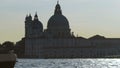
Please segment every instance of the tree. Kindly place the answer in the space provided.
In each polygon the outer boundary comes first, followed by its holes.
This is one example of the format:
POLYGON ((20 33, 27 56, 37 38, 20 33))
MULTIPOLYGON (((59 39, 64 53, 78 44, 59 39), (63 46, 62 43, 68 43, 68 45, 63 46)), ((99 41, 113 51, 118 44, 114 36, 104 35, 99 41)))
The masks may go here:
POLYGON ((0 44, 0 49, 2 46, 0 42, 0 44))
POLYGON ((16 43, 15 48, 15 52, 17 55, 17 57, 22 58, 24 57, 25 49, 25 38, 23 38, 23 39, 17 42, 16 43))
POLYGON ((7 49, 8 50, 13 50, 14 48, 14 43, 9 41, 7 41, 2 44, 3 48, 7 49))

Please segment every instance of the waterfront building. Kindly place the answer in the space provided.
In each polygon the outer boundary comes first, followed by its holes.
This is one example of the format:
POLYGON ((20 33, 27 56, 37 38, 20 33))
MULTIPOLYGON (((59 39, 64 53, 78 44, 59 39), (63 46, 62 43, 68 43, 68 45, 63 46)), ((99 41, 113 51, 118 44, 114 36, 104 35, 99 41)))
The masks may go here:
POLYGON ((48 21, 47 25, 47 29, 43 29, 43 25, 39 18, 38 17, 37 12, 35 15, 33 20, 31 14, 26 16, 25 21, 25 34, 24 41, 25 51, 24 56, 28 58, 87 58, 91 57, 95 58, 100 57, 111 57, 120 54, 120 38, 106 38, 103 36, 97 35, 92 37, 88 39, 87 39, 80 37, 75 37, 73 33, 71 31, 68 19, 62 14, 62 10, 60 4, 59 5, 59 1, 55 7, 55 10, 53 16, 52 15, 48 21))

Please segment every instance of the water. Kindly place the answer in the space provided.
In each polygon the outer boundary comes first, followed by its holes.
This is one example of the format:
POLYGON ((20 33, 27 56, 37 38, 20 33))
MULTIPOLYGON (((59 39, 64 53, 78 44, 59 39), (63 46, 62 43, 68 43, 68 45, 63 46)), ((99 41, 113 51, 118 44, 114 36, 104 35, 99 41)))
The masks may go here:
POLYGON ((15 66, 15 68, 120 68, 120 59, 18 59, 18 61, 15 66))

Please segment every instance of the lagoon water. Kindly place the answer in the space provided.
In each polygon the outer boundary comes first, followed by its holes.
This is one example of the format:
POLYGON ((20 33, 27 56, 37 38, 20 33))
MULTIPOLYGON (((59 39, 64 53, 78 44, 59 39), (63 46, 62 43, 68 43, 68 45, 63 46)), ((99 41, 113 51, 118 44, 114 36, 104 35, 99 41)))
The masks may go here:
POLYGON ((120 68, 120 59, 18 59, 14 68, 120 68))

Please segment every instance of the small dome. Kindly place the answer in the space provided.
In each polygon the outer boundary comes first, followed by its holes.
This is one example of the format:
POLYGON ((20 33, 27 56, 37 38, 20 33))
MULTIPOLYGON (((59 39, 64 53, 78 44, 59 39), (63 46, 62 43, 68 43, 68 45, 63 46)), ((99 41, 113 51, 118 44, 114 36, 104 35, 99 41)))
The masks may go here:
POLYGON ((33 26, 33 29, 38 29, 39 31, 43 31, 43 24, 39 21, 38 16, 36 11, 36 14, 35 14, 32 26, 33 26))
POLYGON ((47 27, 49 28, 47 29, 51 29, 54 28, 56 29, 59 28, 57 29, 61 28, 65 29, 69 29, 69 23, 66 17, 62 15, 54 15, 49 19, 47 27))
POLYGON ((33 29, 38 29, 42 31, 43 31, 43 26, 41 22, 37 20, 33 20, 33 25, 32 23, 33 29))

